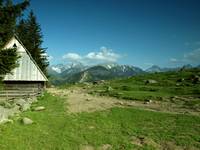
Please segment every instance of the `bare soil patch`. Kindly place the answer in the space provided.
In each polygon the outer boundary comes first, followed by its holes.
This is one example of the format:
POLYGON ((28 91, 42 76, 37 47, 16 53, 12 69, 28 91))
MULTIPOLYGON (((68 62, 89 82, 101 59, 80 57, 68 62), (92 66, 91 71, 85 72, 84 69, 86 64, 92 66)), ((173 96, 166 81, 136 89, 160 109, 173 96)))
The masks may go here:
MULTIPOLYGON (((107 97, 94 96, 89 94, 83 90, 79 88, 75 88, 77 89, 64 90, 58 89, 48 89, 48 91, 54 95, 56 95, 66 98, 68 106, 68 111, 71 113, 90 112, 98 111, 108 109, 115 106, 120 106, 122 107, 125 103, 122 99, 121 101, 113 98, 107 97)), ((129 106, 130 104, 132 106, 134 102, 129 102, 129 106)))
POLYGON ((162 112, 185 114, 200 115, 200 112, 196 111, 193 111, 189 109, 178 107, 177 106, 179 105, 175 105, 165 101, 161 102, 162 101, 157 101, 151 100, 151 102, 145 103, 142 101, 125 100, 116 98, 89 94, 87 90, 79 87, 75 87, 77 88, 62 89, 54 88, 49 88, 48 90, 52 95, 61 97, 65 99, 66 99, 66 105, 69 112, 71 113, 92 112, 104 110, 114 107, 132 107, 139 108, 152 111, 158 111, 162 112))

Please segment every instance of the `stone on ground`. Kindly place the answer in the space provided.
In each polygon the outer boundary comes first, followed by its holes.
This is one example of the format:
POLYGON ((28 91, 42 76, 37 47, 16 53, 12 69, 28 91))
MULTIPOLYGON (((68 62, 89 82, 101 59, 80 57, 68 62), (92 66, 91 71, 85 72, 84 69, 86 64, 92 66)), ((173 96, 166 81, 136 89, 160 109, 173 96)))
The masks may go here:
POLYGON ((149 79, 145 81, 146 84, 150 83, 148 84, 152 84, 159 83, 155 80, 149 79))
POLYGON ((22 120, 23 124, 26 125, 32 124, 34 122, 32 120, 26 117, 25 116, 22 120))
MULTIPOLYGON (((12 121, 8 119, 10 118, 9 117, 15 116, 13 115, 20 113, 20 111, 26 111, 30 109, 31 105, 33 102, 37 102, 37 98, 35 97, 33 98, 14 98, 7 100, 0 101, 1 102, 0 105, 0 125, 1 123, 12 122, 12 121)), ((45 108, 43 107, 39 107, 38 110, 42 110, 45 108)))
POLYGON ((15 99, 15 102, 13 102, 17 104, 15 105, 21 106, 26 103, 26 100, 24 99, 15 99))
POLYGON ((34 107, 34 111, 40 111, 45 110, 45 107, 43 106, 39 106, 35 108, 34 107))
POLYGON ((108 144, 106 144, 102 145, 102 146, 97 149, 99 150, 111 150, 112 149, 112 145, 108 144))
POLYGON ((13 116, 14 114, 19 113, 19 106, 16 106, 10 109, 6 108, 5 108, 2 106, 0 106, 0 124, 7 122, 9 122, 9 117, 13 116))
POLYGON ((24 104, 20 106, 20 110, 24 112, 25 111, 29 110, 31 106, 31 104, 29 103, 24 103, 24 104))
POLYGON ((95 127, 93 126, 89 126, 89 129, 95 129, 95 127))
POLYGON ((27 98, 27 101, 30 103, 37 103, 38 101, 36 97, 32 97, 34 98, 27 98))
POLYGON ((137 136, 132 136, 131 139, 131 144, 136 145, 142 147, 145 145, 151 146, 155 148, 156 149, 161 149, 161 145, 157 143, 153 140, 152 139, 147 137, 139 136, 135 137, 137 136))
POLYGON ((94 150, 94 147, 89 145, 81 145, 80 148, 80 150, 94 150))

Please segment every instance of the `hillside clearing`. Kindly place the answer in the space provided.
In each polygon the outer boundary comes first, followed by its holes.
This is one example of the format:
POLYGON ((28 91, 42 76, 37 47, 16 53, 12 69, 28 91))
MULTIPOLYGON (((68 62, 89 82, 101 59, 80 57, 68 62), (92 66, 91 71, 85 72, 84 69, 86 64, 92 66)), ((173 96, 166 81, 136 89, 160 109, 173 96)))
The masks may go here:
MULTIPOLYGON (((80 87, 76 86, 75 88, 73 87, 64 89, 60 88, 49 88, 48 91, 49 92, 53 95, 59 96, 66 100, 66 106, 68 110, 68 112, 72 113, 91 112, 99 111, 104 110, 115 107, 131 107, 139 109, 139 108, 142 109, 154 111, 158 111, 172 113, 176 113, 183 114, 187 113, 195 115, 200 115, 200 112, 195 110, 182 107, 181 107, 177 104, 169 103, 171 102, 161 101, 151 100, 151 102, 137 101, 130 100, 118 99, 114 97, 102 96, 92 94, 88 94, 87 88, 86 90, 85 87, 80 87)), ((181 97, 176 97, 179 98, 183 98, 181 97)))
POLYGON ((142 150, 149 149, 170 149, 168 150, 181 149, 194 150, 200 148, 199 138, 200 132, 200 120, 199 116, 184 115, 178 114, 172 114, 142 110, 131 108, 114 108, 93 112, 84 112, 76 114, 69 114, 66 105, 67 100, 56 96, 51 96, 50 94, 46 93, 43 97, 39 99, 38 104, 34 104, 33 107, 39 106, 43 106, 46 108, 43 112, 29 111, 25 112, 16 118, 13 124, 5 124, 0 126, 0 149, 3 150, 13 149, 13 146, 16 150, 27 149, 31 150, 40 149, 48 150, 51 149, 71 149, 78 150, 95 149, 99 150, 106 149, 121 150, 138 149, 142 150), (23 117, 31 118, 34 122, 33 124, 25 126, 20 122, 23 117))

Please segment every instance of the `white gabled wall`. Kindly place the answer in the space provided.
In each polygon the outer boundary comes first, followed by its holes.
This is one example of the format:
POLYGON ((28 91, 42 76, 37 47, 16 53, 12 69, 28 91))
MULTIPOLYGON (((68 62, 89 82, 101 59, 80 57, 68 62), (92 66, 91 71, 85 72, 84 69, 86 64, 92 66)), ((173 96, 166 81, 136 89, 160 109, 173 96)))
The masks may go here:
POLYGON ((17 47, 17 51, 20 56, 21 56, 18 60, 18 62, 19 66, 13 70, 11 74, 7 74, 4 79, 4 81, 47 81, 47 79, 45 75, 42 72, 34 61, 34 60, 31 59, 31 56, 29 56, 26 50, 22 44, 14 37, 6 44, 5 49, 12 48, 15 43, 17 47))

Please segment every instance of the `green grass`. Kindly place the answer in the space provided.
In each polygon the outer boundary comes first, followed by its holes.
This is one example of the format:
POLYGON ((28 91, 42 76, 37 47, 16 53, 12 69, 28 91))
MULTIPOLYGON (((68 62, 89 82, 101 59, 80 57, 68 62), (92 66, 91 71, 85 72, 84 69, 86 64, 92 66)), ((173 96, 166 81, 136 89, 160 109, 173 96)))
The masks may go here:
POLYGON ((198 69, 189 69, 191 70, 180 71, 175 72, 155 73, 136 76, 130 78, 117 80, 113 80, 96 86, 92 86, 92 88, 89 88, 90 92, 95 94, 98 93, 101 95, 104 95, 111 96, 123 99, 134 100, 143 100, 151 98, 155 100, 160 100, 162 96, 163 97, 170 98, 168 97, 177 96, 190 96, 199 97, 200 95, 200 83, 196 83, 194 84, 192 80, 191 81, 192 76, 196 75, 200 76, 200 70, 198 69), (155 80, 158 82, 154 84, 146 84, 145 81, 150 79, 155 80), (184 79, 184 81, 180 82, 177 81, 180 79, 184 79), (112 88, 112 90, 108 90, 108 86, 112 88))
POLYGON ((20 150, 44 150, 55 149, 59 150, 66 149, 66 150, 70 149, 74 150, 79 149, 80 145, 90 145, 97 148, 104 144, 108 144, 112 145, 112 149, 126 150, 135 148, 136 149, 154 149, 152 145, 145 145, 141 147, 131 144, 131 139, 133 136, 138 137, 143 137, 151 139, 160 145, 164 145, 168 142, 171 142, 184 148, 188 149, 193 147, 200 148, 200 116, 180 115, 171 114, 128 108, 115 108, 99 112, 89 113, 84 113, 73 115, 67 113, 66 105, 63 99, 52 96, 46 92, 45 96, 39 99, 39 103, 33 105, 41 106, 41 105, 46 107, 46 111, 38 112, 30 111, 22 113, 20 118, 25 117, 31 118, 35 123, 27 126, 23 125, 20 120, 15 117, 15 120, 13 124, 8 124, 0 125, 0 150, 7 150, 11 149, 20 150))

